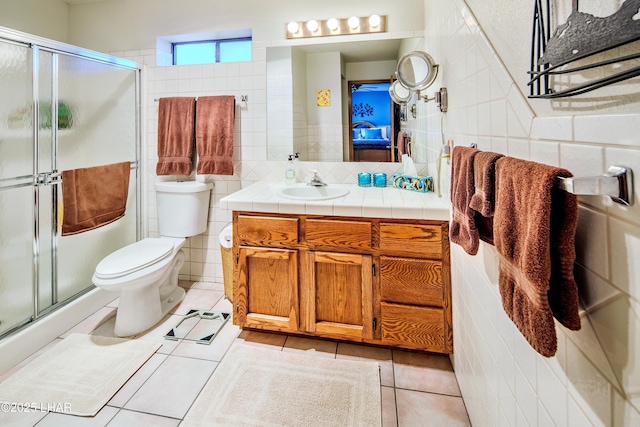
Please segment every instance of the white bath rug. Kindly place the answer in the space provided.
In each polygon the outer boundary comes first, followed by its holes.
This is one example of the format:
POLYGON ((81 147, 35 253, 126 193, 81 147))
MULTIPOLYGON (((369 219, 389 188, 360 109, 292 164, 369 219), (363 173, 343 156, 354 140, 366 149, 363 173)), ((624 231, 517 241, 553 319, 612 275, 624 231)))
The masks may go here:
POLYGON ((371 362, 321 358, 303 354, 282 352, 239 344, 234 344, 212 375, 182 422, 180 427, 219 426, 255 426, 259 425, 284 426, 381 426, 381 401, 379 367, 377 362, 371 362))
POLYGON ((159 348, 160 344, 146 341, 78 334, 72 334, 0 383, 0 400, 4 407, 14 407, 29 405, 28 410, 38 410, 85 416, 94 416, 122 386, 159 348))

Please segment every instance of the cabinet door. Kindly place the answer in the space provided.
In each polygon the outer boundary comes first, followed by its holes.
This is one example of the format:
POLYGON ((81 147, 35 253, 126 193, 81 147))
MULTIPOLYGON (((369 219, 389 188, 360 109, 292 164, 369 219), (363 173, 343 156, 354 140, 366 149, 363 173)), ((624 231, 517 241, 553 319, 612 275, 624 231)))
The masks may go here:
POLYGON ((234 317, 234 323, 242 326, 280 331, 298 331, 298 254, 296 250, 267 249, 247 247, 240 247, 234 293, 236 311, 234 317))
POLYGON ((370 339, 373 335, 372 267, 372 257, 368 255, 362 255, 322 252, 307 252, 304 263, 301 288, 301 312, 304 330, 317 336, 338 337, 354 340, 370 339))

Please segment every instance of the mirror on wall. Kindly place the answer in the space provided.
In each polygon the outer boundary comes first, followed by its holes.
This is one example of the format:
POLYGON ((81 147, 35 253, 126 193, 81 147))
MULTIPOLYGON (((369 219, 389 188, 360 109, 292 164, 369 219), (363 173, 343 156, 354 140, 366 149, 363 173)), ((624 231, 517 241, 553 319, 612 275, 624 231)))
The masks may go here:
MULTIPOLYGON (((269 160, 285 160, 289 154, 299 152, 303 161, 357 161, 353 149, 354 123, 365 122, 367 128, 388 128, 387 136, 392 140, 394 132, 400 131, 400 124, 393 126, 393 116, 390 123, 378 126, 366 117, 356 120, 364 112, 376 107, 361 97, 364 92, 375 92, 377 82, 387 82, 383 93, 389 98, 388 85, 393 83, 398 61, 405 53, 422 48, 423 38, 407 38, 350 42, 339 42, 293 46, 268 47, 266 52, 267 68, 267 143, 269 160), (354 117, 353 90, 358 84, 360 92, 356 97, 359 115, 354 117)), ((387 159, 374 161, 393 161, 396 157, 381 155, 374 158, 387 159)))

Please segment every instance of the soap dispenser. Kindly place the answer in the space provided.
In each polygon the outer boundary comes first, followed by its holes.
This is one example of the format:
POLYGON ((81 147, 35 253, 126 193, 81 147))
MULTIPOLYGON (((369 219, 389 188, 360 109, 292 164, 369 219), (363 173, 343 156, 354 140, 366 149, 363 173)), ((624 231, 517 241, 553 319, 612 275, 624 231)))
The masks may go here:
POLYGON ((286 184, 292 184, 296 182, 296 173, 295 166, 293 160, 293 155, 289 155, 288 158, 285 174, 285 180, 286 184))
POLYGON ((298 182, 299 178, 303 175, 300 168, 300 162, 299 158, 300 154, 299 152, 296 152, 294 156, 293 162, 294 166, 295 176, 296 177, 295 182, 298 182))

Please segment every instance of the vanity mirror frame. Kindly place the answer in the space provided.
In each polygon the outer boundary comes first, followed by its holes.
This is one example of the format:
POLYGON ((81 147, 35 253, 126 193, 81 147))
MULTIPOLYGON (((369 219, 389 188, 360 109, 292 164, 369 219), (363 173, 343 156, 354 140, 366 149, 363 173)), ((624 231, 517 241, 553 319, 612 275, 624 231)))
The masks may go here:
POLYGON ((389 89, 389 94, 391 98, 396 104, 405 105, 410 102, 413 96, 412 91, 408 89, 404 86, 396 79, 391 85, 389 89))
MULTIPOLYGON (((404 53, 423 49, 424 39, 421 35, 393 38, 379 40, 331 41, 301 45, 267 47, 267 157, 271 160, 285 160, 288 154, 298 151, 302 153, 300 160, 307 161, 350 162, 349 152, 348 113, 348 94, 347 81, 356 80, 387 79, 395 74, 398 60, 404 53), (323 119, 329 116, 331 108, 335 108, 342 105, 341 127, 342 153, 334 160, 315 150, 320 146, 318 140, 311 139, 319 137, 318 128, 306 131, 307 122, 306 117, 300 114, 312 114, 313 119, 322 114, 323 119), (304 69, 303 55, 331 53, 339 53, 342 57, 342 90, 339 85, 312 82, 306 78, 310 72, 304 69), (331 104, 330 108, 315 106, 316 90, 331 89, 331 104), (366 63, 377 63, 383 68, 376 72, 366 72, 366 63), (287 93, 289 83, 292 87, 291 94, 287 93), (310 155, 305 155, 308 145, 310 155), (348 70, 356 70, 355 75, 348 70), (270 87, 276 88, 270 93, 270 87), (363 63, 360 69, 358 63, 363 63)), ((327 125, 327 132, 322 135, 337 136, 339 132, 338 127, 331 129, 331 123, 325 120, 321 125, 327 125)), ((416 100, 411 91, 411 98, 407 105, 416 100)), ((420 163, 427 162, 422 157, 416 162, 420 163)), ((315 126, 316 122, 308 121, 309 126, 315 126)), ((332 152, 339 153, 338 149, 331 148, 332 152)), ((328 144, 337 144, 333 140, 328 144)))
POLYGON ((413 51, 405 54, 398 61, 396 73, 396 77, 402 86, 412 91, 418 91, 426 89, 433 84, 438 74, 439 66, 428 53, 421 51, 413 51))

